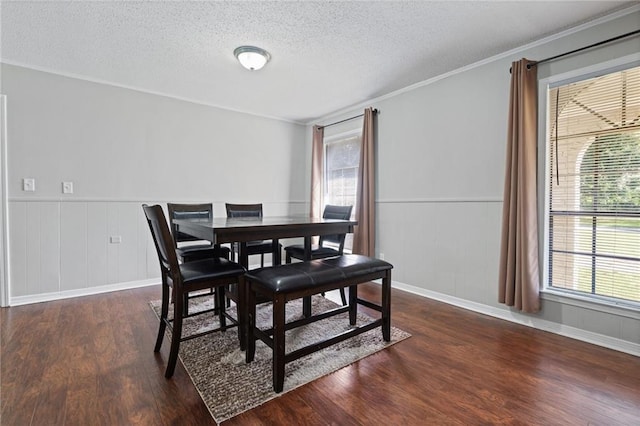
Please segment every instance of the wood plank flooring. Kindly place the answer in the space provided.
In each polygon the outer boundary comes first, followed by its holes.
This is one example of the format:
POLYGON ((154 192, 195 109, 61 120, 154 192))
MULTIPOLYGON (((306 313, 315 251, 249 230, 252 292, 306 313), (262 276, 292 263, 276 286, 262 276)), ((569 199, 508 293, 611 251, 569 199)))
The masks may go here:
MULTIPOLYGON (((231 419, 224 425, 461 425, 494 424, 559 425, 640 425, 640 358, 499 320, 393 289, 392 304, 393 325, 412 333, 413 337, 231 419)), ((0 309, 1 330, 0 425, 208 425, 214 423, 180 362, 171 381, 163 376, 168 350, 166 339, 160 354, 152 352, 158 321, 146 302, 161 298, 159 285, 146 288, 10 308, 0 309)), ((362 286, 361 295, 378 295, 378 285, 362 286)))

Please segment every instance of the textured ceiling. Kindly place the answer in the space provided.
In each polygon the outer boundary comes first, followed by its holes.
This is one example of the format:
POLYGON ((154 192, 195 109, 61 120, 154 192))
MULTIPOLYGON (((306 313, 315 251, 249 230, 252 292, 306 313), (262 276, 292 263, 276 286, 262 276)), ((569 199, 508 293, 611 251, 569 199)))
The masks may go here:
POLYGON ((323 1, 95 2, 63 2, 1 1, 1 7, 0 57, 2 61, 111 83, 255 114, 299 122, 304 122, 400 89, 523 45, 638 2, 602 1, 506 1, 376 1, 323 1), (245 71, 234 59, 233 49, 246 44, 262 47, 271 53, 272 61, 260 72, 245 71))

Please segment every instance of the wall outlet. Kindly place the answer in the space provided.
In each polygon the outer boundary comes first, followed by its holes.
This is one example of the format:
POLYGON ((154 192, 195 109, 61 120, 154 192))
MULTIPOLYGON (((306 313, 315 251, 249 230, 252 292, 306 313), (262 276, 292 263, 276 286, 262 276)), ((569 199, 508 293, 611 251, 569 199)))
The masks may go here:
POLYGON ((73 192, 73 182, 62 182, 62 192, 65 194, 72 194, 73 192))
POLYGON ((24 178, 23 181, 23 191, 30 192, 35 192, 35 179, 33 178, 24 178))
POLYGON ((122 242, 122 237, 120 236, 110 236, 110 243, 114 244, 118 244, 122 242))
POLYGON ((379 252, 379 259, 381 260, 385 260, 385 254, 381 252, 380 254, 379 252))

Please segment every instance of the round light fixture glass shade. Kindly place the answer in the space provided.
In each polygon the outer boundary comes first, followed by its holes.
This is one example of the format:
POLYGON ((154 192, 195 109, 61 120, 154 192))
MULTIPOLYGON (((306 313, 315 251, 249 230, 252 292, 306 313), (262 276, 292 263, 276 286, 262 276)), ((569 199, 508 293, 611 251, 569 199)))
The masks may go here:
POLYGON ((270 59, 270 54, 263 49, 257 47, 251 46, 242 46, 234 49, 234 54, 243 67, 249 70, 258 70, 262 68, 270 59))

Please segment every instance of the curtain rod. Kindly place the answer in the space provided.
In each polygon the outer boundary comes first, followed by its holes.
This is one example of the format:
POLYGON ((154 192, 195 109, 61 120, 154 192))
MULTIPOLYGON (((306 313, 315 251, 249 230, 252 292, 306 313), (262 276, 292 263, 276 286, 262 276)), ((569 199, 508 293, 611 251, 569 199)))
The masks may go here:
MULTIPOLYGON (((583 47, 567 52, 560 54, 527 64, 527 69, 529 69, 533 66, 560 58, 566 56, 582 51, 602 45, 610 43, 618 40, 632 36, 640 33, 640 28, 639 30, 635 30, 628 33, 624 34, 602 41, 583 47)), ((511 67, 510 70, 511 73, 511 67)))
MULTIPOLYGON (((321 126, 318 126, 319 129, 321 129, 335 125, 348 121, 358 118, 365 116, 363 115, 365 114, 362 114, 358 115, 341 120, 336 122, 321 126)), ((377 109, 373 109, 373 113, 374 115, 377 114, 378 110, 377 109)))

